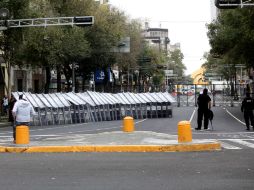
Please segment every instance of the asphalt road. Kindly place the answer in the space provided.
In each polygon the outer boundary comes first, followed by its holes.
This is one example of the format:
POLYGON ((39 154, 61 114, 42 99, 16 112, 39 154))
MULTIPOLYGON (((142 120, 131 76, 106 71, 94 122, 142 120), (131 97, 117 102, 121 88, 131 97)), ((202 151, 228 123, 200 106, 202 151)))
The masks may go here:
MULTIPOLYGON (((12 154, 6 153, 0 154, 0 190, 13 190, 34 189, 38 190, 57 189, 66 190, 75 189, 101 189, 105 190, 110 189, 142 189, 140 190, 169 189, 180 190, 184 189, 207 190, 211 189, 236 190, 242 189, 247 190, 252 190, 254 186, 254 131, 245 131, 242 114, 238 107, 229 108, 217 107, 213 109, 215 116, 213 123, 214 131, 197 131, 193 130, 193 139, 216 139, 222 141, 222 150, 217 152, 186 152, 180 153, 176 152, 166 153, 64 153, 42 154, 38 153, 34 154, 12 154)), ((53 126, 31 127, 31 140, 36 139, 41 139, 56 135, 68 136, 74 134, 86 134, 115 131, 121 130, 122 121, 103 122, 63 126, 53 126)), ((188 120, 192 119, 192 127, 196 128, 196 114, 195 107, 182 107, 174 109, 173 118, 161 119, 136 120, 136 130, 154 131, 160 133, 177 134, 177 123, 182 120, 188 120)), ((10 141, 12 133, 10 127, 0 128, 0 141, 10 141)))
POLYGON ((121 190, 130 190, 134 189, 145 190, 156 190, 154 189, 167 190, 171 189, 178 190, 186 189, 191 190, 212 190, 216 189, 231 190, 253 190, 254 184, 254 166, 253 161, 254 151, 244 150, 237 151, 227 150, 223 150, 218 152, 158 153, 70 153, 38 154, 1 154, 0 157, 0 180, 1 190, 27 190, 31 189, 42 190, 71 190, 110 190, 114 189, 121 190))
MULTIPOLYGON (((240 111, 240 107, 213 107, 214 115, 213 125, 214 131, 197 131, 193 130, 192 134, 194 139, 214 139, 222 141, 222 148, 231 149, 254 148, 254 130, 246 131, 245 128, 246 128, 243 121, 243 115, 240 111)), ((62 138, 77 134, 95 134, 105 132, 118 131, 122 130, 122 121, 104 121, 106 122, 101 122, 82 124, 71 125, 45 126, 34 126, 30 127, 30 141, 39 141, 48 138, 54 139, 55 138, 62 138)), ((148 119, 140 120, 135 120, 135 131, 152 131, 158 133, 164 133, 173 135, 177 135, 177 125, 179 121, 186 120, 191 120, 191 124, 192 128, 196 128, 196 120, 197 114, 196 107, 176 107, 173 111, 173 118, 148 119)), ((12 142, 12 127, 0 128, 0 145, 8 142, 12 142)), ((210 129, 211 127, 210 123, 209 125, 210 129)))

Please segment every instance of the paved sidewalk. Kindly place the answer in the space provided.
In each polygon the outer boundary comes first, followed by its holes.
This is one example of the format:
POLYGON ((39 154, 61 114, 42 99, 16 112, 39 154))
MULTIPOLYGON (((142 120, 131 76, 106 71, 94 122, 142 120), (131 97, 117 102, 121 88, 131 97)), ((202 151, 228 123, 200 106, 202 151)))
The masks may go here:
POLYGON ((114 132, 107 132, 95 134, 80 134, 56 136, 52 136, 41 139, 34 138, 30 139, 30 143, 26 145, 17 144, 9 143, 0 145, 0 152, 14 152, 12 153, 25 152, 29 153, 36 152, 174 152, 179 151, 183 152, 190 151, 211 151, 220 150, 222 145, 217 141, 197 140, 193 139, 192 142, 186 143, 178 143, 177 135, 172 135, 152 132, 150 131, 135 131, 131 133, 124 132, 120 131, 114 132))

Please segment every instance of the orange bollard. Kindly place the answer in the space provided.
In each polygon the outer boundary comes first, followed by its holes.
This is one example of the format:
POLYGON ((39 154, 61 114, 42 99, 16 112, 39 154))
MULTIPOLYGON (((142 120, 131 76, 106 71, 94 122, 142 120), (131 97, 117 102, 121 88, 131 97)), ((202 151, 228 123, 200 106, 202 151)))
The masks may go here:
POLYGON ((29 127, 25 125, 19 125, 21 126, 17 126, 16 129, 16 144, 29 144, 29 127))
POLYGON ((192 140, 192 136, 191 125, 189 121, 180 121, 178 124, 178 143, 182 143, 191 142, 192 140))
POLYGON ((123 123, 123 131, 126 132, 133 132, 135 129, 134 125, 134 121, 132 117, 127 116, 127 117, 124 118, 123 123))

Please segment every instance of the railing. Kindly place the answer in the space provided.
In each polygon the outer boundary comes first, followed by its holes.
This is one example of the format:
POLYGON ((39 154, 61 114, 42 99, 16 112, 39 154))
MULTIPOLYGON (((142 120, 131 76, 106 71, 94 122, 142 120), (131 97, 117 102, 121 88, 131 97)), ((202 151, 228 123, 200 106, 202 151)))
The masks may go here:
POLYGON ((208 89, 208 94, 210 97, 212 101, 212 105, 215 106, 240 106, 242 101, 245 96, 247 89, 245 84, 230 85, 222 84, 197 85, 191 84, 181 84, 177 85, 173 85, 175 86, 174 90, 170 93, 177 101, 177 105, 180 106, 196 106, 197 104, 197 99, 200 93, 202 93, 203 89, 206 88, 208 89))

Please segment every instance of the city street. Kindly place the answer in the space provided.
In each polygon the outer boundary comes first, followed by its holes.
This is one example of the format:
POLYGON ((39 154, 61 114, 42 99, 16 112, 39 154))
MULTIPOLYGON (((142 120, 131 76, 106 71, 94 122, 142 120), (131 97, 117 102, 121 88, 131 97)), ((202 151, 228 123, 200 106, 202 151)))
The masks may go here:
MULTIPOLYGON (((254 130, 246 131, 243 119, 243 115, 240 111, 240 107, 213 107, 214 115, 214 119, 212 124, 214 130, 204 131, 205 130, 197 131, 193 130, 192 133, 193 139, 214 139, 220 141, 223 149, 254 149, 254 130)), ((73 141, 82 143, 83 137, 82 135, 91 134, 95 134, 107 132, 122 131, 122 121, 106 121, 100 122, 82 124, 70 125, 44 126, 34 126, 30 127, 30 142, 36 141, 41 142, 49 140, 68 141, 73 142, 73 141)), ((173 118, 146 119, 140 120, 135 120, 135 131, 146 131, 158 133, 174 135, 177 136, 177 125, 179 121, 187 120, 191 120, 191 126, 194 130, 196 126, 197 107, 175 107, 173 111, 173 118)), ((12 127, 6 127, 1 129, 0 136, 0 145, 12 142, 12 127)), ((212 128, 210 123, 209 125, 210 129, 212 128)))
POLYGON ((146 190, 152 190, 156 189, 165 190, 171 189, 178 190, 186 189, 195 190, 213 189, 234 190, 244 189, 245 190, 252 190, 254 185, 254 166, 253 161, 254 151, 245 149, 243 150, 224 150, 217 152, 161 153, 61 153, 43 154, 39 153, 35 154, 1 154, 0 159, 0 177, 1 190, 25 190, 29 189, 44 190, 71 190, 81 190, 86 189, 93 190, 97 189, 110 190, 114 189, 123 190, 133 189, 146 190))
MULTIPOLYGON (((1 180, 0 178, 1 189, 45 189, 145 189, 201 189, 234 189, 253 189, 254 183, 254 165, 253 161, 254 153, 254 131, 245 132, 245 126, 241 123, 242 115, 238 107, 229 108, 217 107, 213 109, 215 115, 213 123, 214 131, 197 131, 193 130, 193 139, 218 139, 222 144, 222 150, 213 152, 185 152, 179 153, 175 152, 167 153, 78 153, 57 153, 13 154, 5 153, 1 154, 0 159, 1 171, 0 169, 1 180)), ((40 139, 42 141, 48 138, 61 138, 65 137, 67 139, 74 134, 95 134, 104 132, 117 131, 121 130, 121 121, 102 122, 76 125, 47 127, 31 127, 31 141, 40 139)), ((177 135, 177 125, 178 121, 192 119, 192 128, 195 128, 196 120, 196 116, 195 107, 181 107, 174 109, 173 118, 165 119, 149 119, 136 121, 136 130, 177 135)), ((11 140, 11 127, 2 128, 0 133, 1 143, 11 140)))
POLYGON ((0 190, 254 190, 254 128, 253 123, 254 99, 254 41, 253 34, 254 0, 201 0, 191 1, 159 0, 155 1, 101 0, 57 1, 59 0, 34 1, 0 0, 0 184, 0 190), (211 119, 207 129, 207 118, 211 119), (206 125, 204 130, 204 119, 206 115, 206 125), (201 118, 203 123, 200 129, 201 118))

